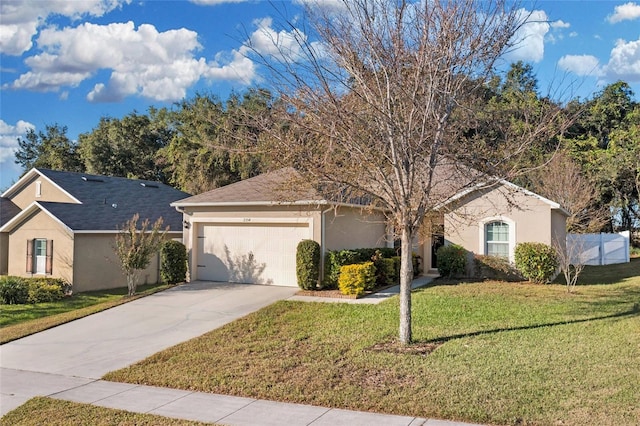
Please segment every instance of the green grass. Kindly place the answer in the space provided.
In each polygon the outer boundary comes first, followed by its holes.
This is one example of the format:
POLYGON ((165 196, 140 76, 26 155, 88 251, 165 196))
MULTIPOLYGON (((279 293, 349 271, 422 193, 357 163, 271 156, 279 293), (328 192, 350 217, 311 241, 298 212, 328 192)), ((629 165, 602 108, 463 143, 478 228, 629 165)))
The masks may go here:
POLYGON ((26 426, 30 425, 37 426, 45 425, 52 426, 69 426, 74 425, 83 426, 87 425, 96 426, 140 426, 144 425, 155 426, 187 426, 206 425, 203 423, 169 418, 155 415, 134 413, 121 410, 92 406, 85 404, 59 400, 43 397, 36 397, 2 417, 2 424, 26 426))
POLYGON ((168 289, 168 285, 143 285, 138 287, 136 296, 128 297, 126 287, 122 288, 75 294, 71 297, 55 302, 19 305, 1 305, 0 312, 0 344, 4 343, 89 315, 93 314, 156 292, 168 289))
POLYGON ((405 349, 394 343, 397 334, 398 302, 397 297, 376 306, 282 301, 203 336, 159 353, 135 365, 106 375, 105 379, 357 410, 495 424, 561 425, 638 425, 640 414, 640 258, 623 267, 585 270, 584 280, 601 284, 580 286, 570 295, 562 285, 537 285, 495 282, 434 285, 413 293, 413 325, 415 344, 405 349))

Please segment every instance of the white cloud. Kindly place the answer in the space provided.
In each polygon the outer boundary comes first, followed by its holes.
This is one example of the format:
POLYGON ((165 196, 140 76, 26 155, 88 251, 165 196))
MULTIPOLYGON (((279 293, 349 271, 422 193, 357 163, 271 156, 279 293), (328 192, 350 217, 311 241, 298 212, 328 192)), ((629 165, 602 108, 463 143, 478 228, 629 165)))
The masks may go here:
POLYGON ((569 33, 569 37, 577 37, 578 35, 578 33, 574 31, 573 31, 569 33))
POLYGON ((558 65, 561 69, 572 72, 580 76, 588 76, 597 77, 604 81, 610 82, 621 80, 632 82, 636 82, 640 81, 640 39, 633 41, 618 40, 614 48, 611 50, 609 59, 606 64, 600 64, 599 60, 595 57, 590 55, 566 55, 559 60, 558 65))
POLYGON ((556 20, 558 21, 555 21, 550 24, 551 28, 557 29, 564 28, 568 28, 571 26, 570 23, 567 23, 561 20, 556 20))
POLYGON ((88 94, 87 99, 93 102, 115 102, 133 94, 164 102, 184 98, 187 89, 202 78, 220 79, 250 83, 255 77, 253 64, 235 54, 228 63, 208 62, 203 58, 196 58, 194 54, 201 48, 197 33, 183 28, 159 33, 153 25, 143 24, 136 29, 132 22, 103 25, 85 23, 74 28, 47 28, 42 30, 37 40, 37 46, 41 53, 27 58, 24 62, 32 69, 2 88, 24 89, 38 91, 57 91, 64 87, 77 87, 80 83, 96 74, 98 70, 111 70, 109 82, 98 82, 88 94))
POLYGON ((47 17, 54 14, 68 17, 72 19, 78 19, 85 15, 99 17, 123 4, 128 4, 132 0, 86 0, 80 1, 58 0, 39 1, 9 0, 1 0, 0 5, 0 14, 2 18, 0 25, 0 53, 18 56, 32 48, 32 37, 37 34, 38 29, 46 23, 47 17))
POLYGON ((539 62, 543 59, 544 53, 544 42, 545 36, 549 31, 550 27, 546 13, 541 10, 535 10, 530 12, 524 9, 519 10, 521 20, 527 20, 516 33, 512 40, 515 44, 514 47, 506 56, 508 60, 515 62, 520 60, 528 62, 539 62))
POLYGON ((14 125, 10 125, 0 118, 0 163, 11 161, 12 162, 15 152, 18 148, 17 137, 24 137, 29 129, 35 129, 34 125, 26 121, 20 120, 14 125))
POLYGON ((628 3, 621 5, 616 6, 614 9, 614 13, 608 16, 607 19, 608 22, 614 24, 626 20, 632 20, 640 18, 640 5, 632 2, 628 2, 628 3))
POLYGON ((591 55, 565 55, 557 62, 560 69, 571 72, 579 76, 600 76, 602 72, 598 59, 591 55))
POLYGON ((636 82, 640 81, 640 37, 638 40, 630 41, 618 40, 611 52, 609 61, 605 68, 606 75, 609 80, 614 81, 619 79, 631 82, 636 82))
POLYGON ((272 19, 268 17, 253 22, 258 27, 251 35, 247 43, 251 50, 265 56, 296 58, 300 56, 301 52, 301 47, 306 41, 307 36, 297 29, 289 31, 284 29, 277 31, 272 28, 272 19))

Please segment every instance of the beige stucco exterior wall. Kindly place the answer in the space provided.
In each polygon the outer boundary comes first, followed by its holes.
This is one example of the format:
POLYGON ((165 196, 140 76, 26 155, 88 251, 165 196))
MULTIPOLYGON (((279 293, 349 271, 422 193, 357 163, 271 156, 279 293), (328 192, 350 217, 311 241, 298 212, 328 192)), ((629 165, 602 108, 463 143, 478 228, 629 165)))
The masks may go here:
POLYGON ((538 198, 520 191, 515 191, 506 186, 502 186, 491 190, 479 191, 467 197, 458 203, 458 208, 449 213, 445 214, 445 237, 448 242, 461 245, 471 252, 478 254, 484 254, 484 223, 493 220, 504 220, 515 228, 515 243, 528 242, 539 242, 551 245, 553 233, 565 225, 561 213, 553 216, 551 206, 538 198), (552 224, 552 216, 555 218, 552 224))
POLYGON ((324 217, 324 247, 325 251, 330 250, 350 249, 376 247, 386 247, 388 240, 386 232, 387 228, 384 215, 377 213, 370 213, 358 208, 341 207, 324 212, 324 217))
POLYGON ((42 238, 53 241, 52 272, 51 277, 61 278, 69 282, 73 282, 73 262, 69 255, 73 253, 74 239, 71 233, 58 222, 42 211, 37 211, 27 218, 9 234, 8 249, 8 275, 29 277, 38 275, 27 273, 26 268, 27 241, 36 238, 42 238))
MULTIPOLYGON (((122 271, 120 262, 114 251, 115 233, 93 234, 75 233, 74 264, 74 275, 73 288, 74 292, 81 292, 122 287, 126 287, 126 277, 122 271)), ((154 255, 148 268, 140 272, 138 284, 156 284, 159 280, 159 255, 154 255)), ((171 239, 180 239, 181 234, 172 233, 166 238, 171 239)))
POLYGON ((38 175, 26 182, 19 192, 10 197, 11 201, 19 207, 23 209, 30 205, 33 201, 74 203, 78 203, 59 188, 46 179, 38 175), (36 196, 36 182, 40 182, 40 197, 36 196))

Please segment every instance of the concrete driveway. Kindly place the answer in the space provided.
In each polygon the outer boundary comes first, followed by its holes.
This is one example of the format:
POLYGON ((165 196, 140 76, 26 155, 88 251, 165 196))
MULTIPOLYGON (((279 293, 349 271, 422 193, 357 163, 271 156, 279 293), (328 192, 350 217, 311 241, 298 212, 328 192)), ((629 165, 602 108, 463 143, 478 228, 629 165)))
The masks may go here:
POLYGON ((298 288, 225 283, 195 282, 176 287, 0 346, 0 390, 2 397, 0 403, 0 416, 34 396, 44 394, 42 387, 29 378, 40 377, 39 381, 48 375, 63 376, 72 383, 85 383, 99 378, 108 372, 125 367, 171 346, 198 336, 279 300, 289 298, 296 292, 298 288))

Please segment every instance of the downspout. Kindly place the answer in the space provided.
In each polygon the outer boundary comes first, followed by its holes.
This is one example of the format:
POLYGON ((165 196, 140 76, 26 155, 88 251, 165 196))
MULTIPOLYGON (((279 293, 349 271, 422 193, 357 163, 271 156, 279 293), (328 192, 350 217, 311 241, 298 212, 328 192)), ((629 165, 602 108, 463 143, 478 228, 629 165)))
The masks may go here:
POLYGON ((324 279, 325 267, 325 262, 326 240, 325 230, 326 220, 326 214, 334 209, 331 207, 321 212, 321 241, 320 245, 321 249, 320 270, 320 283, 324 279))

